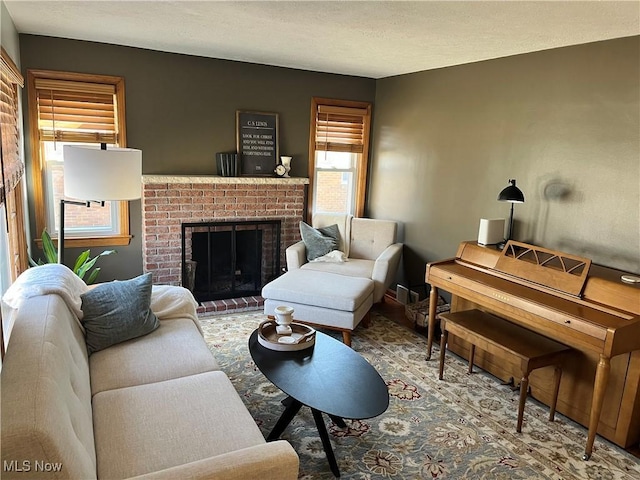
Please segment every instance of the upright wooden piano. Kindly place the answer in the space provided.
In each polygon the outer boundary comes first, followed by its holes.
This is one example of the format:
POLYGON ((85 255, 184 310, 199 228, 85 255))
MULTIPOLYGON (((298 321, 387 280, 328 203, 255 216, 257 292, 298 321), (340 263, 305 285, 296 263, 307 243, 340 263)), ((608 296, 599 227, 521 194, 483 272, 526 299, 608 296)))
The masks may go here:
MULTIPOLYGON (((572 347, 576 352, 563 366, 563 374, 557 407, 558 411, 588 428, 584 459, 591 458, 596 433, 624 448, 637 445, 640 441, 640 284, 623 282, 622 278, 627 272, 594 265, 587 259, 510 240, 502 250, 469 242, 461 243, 455 258, 427 264, 426 282, 431 284, 427 355, 430 359, 436 324, 435 308, 440 289, 452 293, 451 308, 453 312, 475 308, 486 311, 572 347)), ((550 404, 553 388, 553 369, 545 368, 534 371, 530 378, 531 394, 543 403, 550 404)), ((516 378, 516 374, 485 352, 476 351, 478 366, 503 379, 516 378)), ((449 337, 449 348, 465 358, 469 347, 462 340, 449 337)))

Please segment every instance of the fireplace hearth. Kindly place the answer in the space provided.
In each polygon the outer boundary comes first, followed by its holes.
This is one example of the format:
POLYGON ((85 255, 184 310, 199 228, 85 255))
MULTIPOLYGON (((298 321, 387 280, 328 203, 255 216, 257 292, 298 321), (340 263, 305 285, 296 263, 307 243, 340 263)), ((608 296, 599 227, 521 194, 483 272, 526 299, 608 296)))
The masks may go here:
POLYGON ((191 290, 198 302, 253 296, 259 295, 263 286, 280 274, 280 244, 281 220, 263 220, 261 221, 234 221, 182 223, 182 284, 191 290))

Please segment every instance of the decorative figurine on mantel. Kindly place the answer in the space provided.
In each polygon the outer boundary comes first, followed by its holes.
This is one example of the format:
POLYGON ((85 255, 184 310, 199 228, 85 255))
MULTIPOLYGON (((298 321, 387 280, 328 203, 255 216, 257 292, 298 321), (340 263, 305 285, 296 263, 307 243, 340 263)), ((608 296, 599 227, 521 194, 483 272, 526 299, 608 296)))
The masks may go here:
POLYGON ((275 173, 279 176, 285 178, 290 178, 289 173, 291 169, 291 164, 292 156, 280 156, 281 163, 276 166, 275 173))

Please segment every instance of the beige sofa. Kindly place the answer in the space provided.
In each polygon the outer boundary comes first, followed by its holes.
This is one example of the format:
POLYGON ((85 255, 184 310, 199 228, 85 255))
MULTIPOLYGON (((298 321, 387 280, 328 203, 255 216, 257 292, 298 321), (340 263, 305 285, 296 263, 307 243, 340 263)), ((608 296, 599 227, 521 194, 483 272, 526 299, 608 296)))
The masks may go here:
POLYGON ((226 375, 222 372, 203 339, 195 313, 196 304, 189 292, 181 287, 154 287, 150 306, 160 320, 160 327, 147 335, 112 346, 88 356, 83 333, 72 303, 73 291, 59 291, 49 288, 27 292, 24 301, 3 306, 3 320, 12 326, 2 370, 2 478, 137 479, 296 479, 298 475, 298 456, 287 441, 278 441, 267 443, 226 375))

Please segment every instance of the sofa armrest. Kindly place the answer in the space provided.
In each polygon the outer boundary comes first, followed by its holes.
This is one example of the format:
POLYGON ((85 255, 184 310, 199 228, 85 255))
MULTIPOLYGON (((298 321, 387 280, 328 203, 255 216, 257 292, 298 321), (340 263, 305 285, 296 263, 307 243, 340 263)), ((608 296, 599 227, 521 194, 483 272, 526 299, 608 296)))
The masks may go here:
POLYGON ((402 253, 403 243, 395 243, 386 248, 375 261, 372 274, 372 279, 375 285, 374 296, 374 302, 380 301, 389 285, 391 284, 395 277, 402 253))
POLYGON ((298 479, 299 459, 291 444, 283 440, 279 440, 254 446, 182 465, 134 477, 132 480, 174 480, 179 478, 186 479, 244 480, 251 478, 263 480, 294 480, 298 479))
POLYGON ((285 252, 286 256, 287 269, 290 270, 299 269, 303 264, 307 263, 306 254, 306 248, 304 242, 300 241, 288 247, 285 252))

